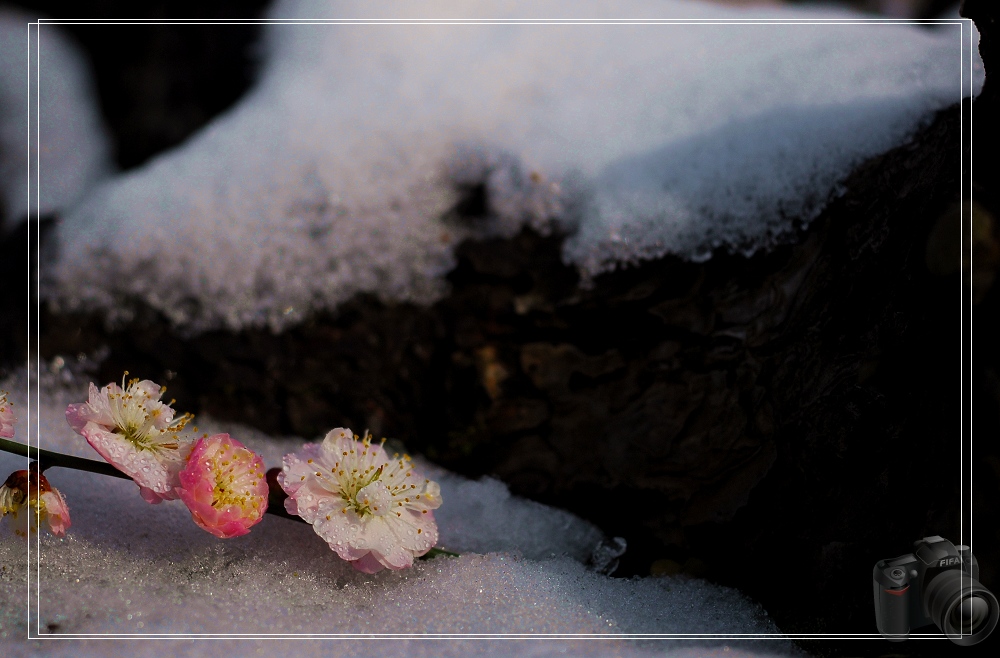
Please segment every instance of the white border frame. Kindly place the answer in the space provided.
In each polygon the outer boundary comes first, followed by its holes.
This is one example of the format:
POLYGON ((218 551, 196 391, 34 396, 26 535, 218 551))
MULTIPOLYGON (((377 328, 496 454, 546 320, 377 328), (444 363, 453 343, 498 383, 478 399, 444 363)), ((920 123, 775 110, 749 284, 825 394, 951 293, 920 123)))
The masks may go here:
MULTIPOLYGON (((748 19, 338 19, 256 19, 238 20, 172 19, 160 20, 148 19, 40 19, 29 23, 28 76, 29 80, 28 173, 29 224, 28 248, 40 252, 40 239, 37 221, 40 205, 40 132, 38 128, 40 113, 40 30, 42 25, 144 25, 151 24, 184 25, 306 24, 397 25, 417 24, 438 25, 462 24, 477 25, 508 24, 531 25, 674 25, 820 25, 896 24, 909 25, 956 25, 960 27, 960 48, 971 36, 972 19, 886 19, 874 18, 846 19, 748 19), (31 53, 32 43, 35 48, 35 65, 32 71, 31 53), (32 133, 34 129, 36 150, 32 152, 32 133)), ((28 545, 28 619, 34 602, 35 628, 30 625, 28 639, 134 639, 144 640, 177 639, 460 639, 639 640, 790 640, 869 640, 882 637, 879 633, 811 634, 729 634, 563 633, 541 634, 411 633, 317 634, 261 633, 198 633, 152 634, 136 633, 78 634, 42 633, 40 609, 40 536, 35 537, 35 576, 32 590, 31 541, 28 545)), ((960 418, 960 532, 959 543, 964 545, 968 517, 968 545, 972 548, 971 472, 972 462, 972 371, 969 367, 967 390, 965 371, 965 342, 968 335, 971 364, 972 352, 972 290, 966 291, 964 277, 960 282, 960 404, 963 412, 960 418), (969 412, 968 458, 965 449, 965 409, 969 412), (970 474, 967 491, 964 474, 967 466, 970 474), (966 490, 970 499, 968 514, 965 505, 966 490)), ((962 60, 959 93, 960 110, 960 150, 969 142, 969 156, 961 155, 960 182, 962 228, 969 221, 969 244, 971 248, 971 208, 966 209, 965 192, 972 198, 972 115, 970 102, 967 137, 964 101, 965 71, 973 72, 973 46, 970 42, 968 63, 962 60)), ((29 449, 40 449, 40 383, 36 377, 34 399, 29 378, 27 386, 29 414, 34 413, 34 426, 29 421, 28 440, 29 449)), ((36 288, 35 305, 31 310, 31 266, 29 258, 28 273, 29 307, 28 354, 40 343, 39 317, 41 301, 36 288)), ((910 640, 948 639, 943 633, 912 633, 910 640)), ((36 352, 35 370, 40 374, 42 365, 36 352)), ((965 235, 960 235, 962 250, 966 247, 965 235)), ((40 285, 40 266, 34 283, 40 285)))

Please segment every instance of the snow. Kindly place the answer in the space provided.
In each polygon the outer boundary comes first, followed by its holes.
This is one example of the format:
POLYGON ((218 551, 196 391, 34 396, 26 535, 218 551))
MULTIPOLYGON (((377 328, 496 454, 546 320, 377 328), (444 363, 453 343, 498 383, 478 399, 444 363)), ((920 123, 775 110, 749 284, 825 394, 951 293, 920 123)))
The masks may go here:
MULTIPOLYGON (((10 8, 0 8, 0 199, 2 203, 5 228, 27 219, 29 214, 28 176, 29 156, 29 103, 38 103, 37 110, 40 116, 41 144, 36 143, 37 133, 33 132, 30 141, 32 159, 41 154, 39 210, 43 215, 67 209, 111 171, 110 146, 98 109, 87 63, 78 49, 57 27, 43 26, 40 31, 40 41, 33 35, 29 52, 29 22, 35 19, 27 14, 10 8), (38 97, 29 92, 28 52, 32 58, 32 71, 39 71, 38 97), (34 68, 35 56, 40 56, 41 68, 34 68)), ((31 199, 31 208, 37 199, 31 199)))
POLYGON ((510 235, 524 226, 568 231, 563 257, 587 278, 623 265, 670 254, 701 261, 718 248, 749 253, 772 246, 817 215, 855 164, 899 144, 932 115, 982 87, 981 60, 961 79, 970 47, 969 22, 928 29, 899 23, 849 22, 860 15, 819 8, 727 8, 693 2, 508 2, 395 4, 286 2, 275 4, 273 18, 612 17, 704 19, 684 24, 399 23, 271 24, 265 29, 266 65, 258 83, 239 105, 175 149, 98 187, 68 213, 59 229, 60 259, 49 273, 47 295, 62 309, 100 308, 114 321, 130 318, 130 300, 141 299, 187 330, 269 325, 274 331, 365 291, 388 301, 432 302, 447 292, 443 276, 454 264, 453 246, 469 236, 510 235), (479 183, 488 189, 489 219, 465 224, 449 216, 464 191, 479 183), (746 23, 751 17, 798 21, 746 23))
MULTIPOLYGON (((39 558, 37 611, 27 612, 27 544, 4 525, 0 530, 0 629, 6 655, 105 655, 110 651, 131 655, 152 654, 157 644, 137 644, 134 635, 204 634, 323 635, 371 633, 434 634, 560 634, 779 633, 762 609, 734 590, 683 577, 615 579, 585 568, 583 562, 602 537, 600 530, 566 512, 514 497, 496 480, 470 481, 428 464, 422 466, 441 483, 443 504, 437 515, 443 546, 463 555, 419 561, 413 569, 366 575, 336 557, 310 526, 270 515, 246 536, 222 541, 197 528, 179 500, 152 506, 142 501, 133 482, 59 468, 47 471, 49 482, 63 493, 71 510, 72 525, 65 538, 40 536, 39 558), (43 632, 79 637, 90 634, 134 637, 132 643, 26 642, 25 637, 38 623, 43 632)), ((380 655, 554 655, 568 651, 574 655, 687 655, 691 642, 661 640, 648 645, 617 640, 563 642, 549 637, 528 643, 460 641, 379 643, 380 655)), ((97 455, 65 423, 65 404, 86 399, 86 378, 67 378, 68 384, 46 373, 42 378, 38 423, 42 447, 93 458, 97 455)), ((304 439, 268 437, 250 428, 200 418, 202 431, 227 431, 261 454, 267 465, 278 465, 283 453, 297 448, 304 439)), ((790 641, 757 639, 753 653, 732 639, 708 640, 710 655, 796 655, 790 641)), ((3 384, 18 411, 17 439, 24 441, 28 431, 27 374, 23 371, 3 384)), ((295 646, 304 655, 355 655, 364 645, 315 643, 295 646)), ((26 460, 0 452, 1 475, 25 466, 26 460)), ((180 645, 191 655, 218 655, 213 642, 180 645)), ((272 645, 244 643, 245 651, 272 645)))

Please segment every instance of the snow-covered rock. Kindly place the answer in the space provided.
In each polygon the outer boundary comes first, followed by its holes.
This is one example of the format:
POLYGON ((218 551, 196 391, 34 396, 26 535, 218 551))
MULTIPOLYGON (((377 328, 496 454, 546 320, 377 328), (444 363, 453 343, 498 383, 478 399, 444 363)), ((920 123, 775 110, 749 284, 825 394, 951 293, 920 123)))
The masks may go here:
POLYGON ((443 275, 454 265, 453 246, 470 235, 511 235, 522 226, 569 231, 563 256, 586 276, 669 253, 697 260, 720 248, 745 252, 766 249, 815 217, 855 165, 900 143, 937 111, 978 90, 984 78, 969 20, 928 28, 810 7, 742 9, 684 1, 588 2, 369 3, 286 0, 271 10, 275 19, 337 18, 336 22, 282 21, 266 26, 266 65, 257 85, 240 104, 177 148, 100 186, 68 214, 58 233, 60 257, 49 273, 48 296, 62 308, 101 308, 114 319, 128 318, 128 299, 141 299, 184 328, 283 326, 365 291, 386 300, 433 301, 446 291, 443 275), (467 189, 485 186, 489 219, 459 222, 448 216, 467 189), (583 16, 593 21, 516 20, 583 16), (413 22, 418 18, 501 20, 413 22))

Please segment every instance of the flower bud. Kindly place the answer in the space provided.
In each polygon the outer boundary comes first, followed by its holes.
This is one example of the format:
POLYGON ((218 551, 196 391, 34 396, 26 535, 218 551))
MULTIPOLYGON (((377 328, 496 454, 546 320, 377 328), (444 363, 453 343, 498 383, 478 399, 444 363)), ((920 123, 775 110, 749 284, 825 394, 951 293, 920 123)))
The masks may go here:
POLYGON ((40 524, 46 524, 53 535, 62 536, 71 524, 68 507, 59 491, 50 485, 46 477, 38 471, 37 462, 30 464, 30 470, 19 470, 11 474, 0 488, 0 514, 4 518, 10 517, 15 533, 20 536, 27 536, 29 532, 35 532, 40 524))

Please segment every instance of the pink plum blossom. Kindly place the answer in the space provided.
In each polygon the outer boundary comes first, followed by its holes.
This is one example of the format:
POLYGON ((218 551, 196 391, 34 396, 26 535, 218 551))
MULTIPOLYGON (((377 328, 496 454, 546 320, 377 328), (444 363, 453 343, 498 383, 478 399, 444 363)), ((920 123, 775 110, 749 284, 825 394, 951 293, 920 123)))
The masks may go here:
POLYGON ((14 427, 16 420, 13 411, 13 405, 8 401, 6 392, 0 390, 0 437, 5 438, 14 438, 14 427))
POLYGON ((0 517, 11 517, 15 534, 26 537, 29 532, 35 532, 40 524, 46 523, 51 533, 57 536, 63 536, 71 524, 68 507, 59 491, 50 485, 46 477, 37 470, 37 463, 32 463, 29 483, 29 470, 20 470, 12 473, 0 489, 0 517))
POLYGON ((412 566, 414 558, 426 553, 437 543, 438 533, 432 511, 442 504, 438 484, 422 477, 415 470, 409 456, 389 458, 382 445, 373 445, 367 436, 362 440, 344 427, 329 432, 321 444, 306 443, 299 452, 286 455, 277 481, 289 497, 285 501, 286 510, 312 524, 315 530, 342 559, 350 561, 356 569, 370 574, 385 568, 397 570, 412 566))
POLYGON ((159 400, 165 390, 150 380, 130 379, 126 389, 123 377, 123 388, 113 383, 99 389, 91 382, 88 402, 68 405, 66 415, 69 425, 86 440, 103 458, 136 482, 144 499, 153 504, 176 498, 177 474, 183 466, 191 446, 191 440, 180 436, 180 432, 193 417, 188 413, 174 419, 174 409, 159 400))
POLYGON ((195 444, 186 465, 180 472, 178 494, 189 509, 196 524, 208 532, 220 538, 228 538, 247 534, 252 526, 261 521, 267 508, 268 492, 262 458, 228 435, 223 433, 203 437, 195 444))

